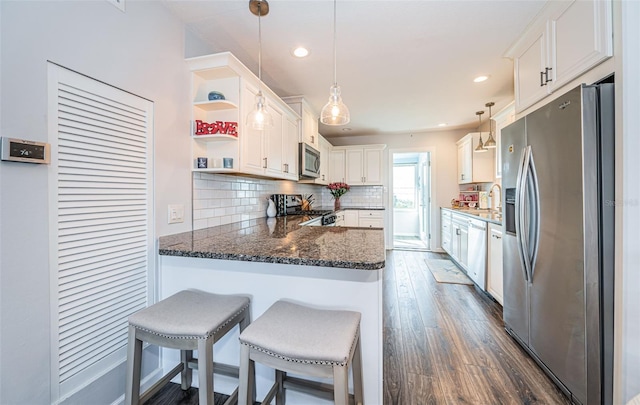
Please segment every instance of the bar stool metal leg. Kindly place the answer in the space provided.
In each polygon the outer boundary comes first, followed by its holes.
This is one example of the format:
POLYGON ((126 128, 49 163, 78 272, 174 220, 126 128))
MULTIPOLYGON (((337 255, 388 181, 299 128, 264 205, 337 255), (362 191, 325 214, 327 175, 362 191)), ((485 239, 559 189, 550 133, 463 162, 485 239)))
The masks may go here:
POLYGON ((193 350, 181 350, 181 361, 183 365, 183 369, 181 373, 181 389, 185 390, 189 389, 192 385, 192 370, 189 366, 189 362, 193 361, 193 350))
POLYGON ((352 371, 354 387, 354 395, 355 405, 363 405, 364 403, 363 387, 362 366, 362 354, 361 347, 360 336, 358 336, 356 344, 355 351, 352 362, 352 371))
POLYGON ((213 390, 213 339, 199 339, 198 344, 198 369, 199 391, 199 404, 214 405, 213 390))
POLYGON ((126 385, 125 390, 125 404, 139 405, 140 389, 141 361, 142 353, 142 342, 136 338, 136 330, 134 326, 129 326, 128 338, 127 355, 126 385))

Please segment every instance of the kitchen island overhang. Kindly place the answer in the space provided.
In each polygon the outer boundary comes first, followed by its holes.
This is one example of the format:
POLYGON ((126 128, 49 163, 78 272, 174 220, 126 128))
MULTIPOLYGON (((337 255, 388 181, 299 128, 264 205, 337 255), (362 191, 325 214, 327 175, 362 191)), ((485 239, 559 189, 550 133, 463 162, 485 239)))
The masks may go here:
MULTIPOLYGON (((181 290, 192 288, 218 293, 249 295, 252 300, 252 319, 256 319, 276 301, 282 299, 319 308, 355 310, 362 313, 361 325, 365 403, 382 403, 382 342, 382 273, 385 262, 384 236, 382 229, 319 227, 299 226, 303 218, 280 217, 270 219, 264 218, 163 237, 159 241, 159 294, 161 299, 181 290)), ((239 364, 238 330, 219 340, 213 348, 216 361, 232 364, 239 364)), ((256 373, 258 400, 266 393, 274 378, 274 371, 257 364, 256 373)), ((288 402, 292 404, 323 404, 332 402, 289 390, 288 402)), ((237 384, 235 379, 216 376, 216 392, 231 393, 237 384)), ((163 350, 163 367, 169 370, 179 357, 178 352, 163 350)))

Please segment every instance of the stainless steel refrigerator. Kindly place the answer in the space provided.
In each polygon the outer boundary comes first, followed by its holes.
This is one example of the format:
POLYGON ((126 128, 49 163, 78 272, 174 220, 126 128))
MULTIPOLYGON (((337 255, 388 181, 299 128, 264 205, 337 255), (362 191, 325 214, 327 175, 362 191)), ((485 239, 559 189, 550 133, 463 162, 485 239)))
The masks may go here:
POLYGON ((612 402, 613 347, 614 195, 614 107, 613 83, 595 86, 582 85, 504 128, 501 133, 503 203, 504 211, 503 234, 504 296, 503 314, 506 331, 521 344, 560 388, 578 404, 608 404, 612 402))

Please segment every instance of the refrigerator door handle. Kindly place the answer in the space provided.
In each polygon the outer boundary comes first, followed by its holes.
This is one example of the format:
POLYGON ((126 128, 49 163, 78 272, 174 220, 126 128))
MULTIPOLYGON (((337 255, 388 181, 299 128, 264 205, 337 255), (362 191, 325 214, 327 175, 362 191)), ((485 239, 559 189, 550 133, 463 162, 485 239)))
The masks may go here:
POLYGON ((525 257, 525 252, 523 246, 524 226, 523 222, 525 205, 524 202, 524 192, 523 181, 526 172, 525 163, 527 155, 527 149, 525 148, 522 152, 516 182, 516 190, 517 194, 515 200, 515 219, 516 243, 518 251, 518 255, 521 263, 524 274, 524 278, 527 283, 529 280, 529 273, 527 269, 527 260, 525 257))
POLYGON ((540 200, 539 185, 532 150, 529 153, 529 162, 528 169, 530 173, 532 195, 531 198, 531 209, 530 218, 532 219, 533 233, 533 237, 532 244, 530 245, 528 262, 529 260, 529 279, 533 280, 540 239, 540 224, 541 220, 540 209, 540 200))

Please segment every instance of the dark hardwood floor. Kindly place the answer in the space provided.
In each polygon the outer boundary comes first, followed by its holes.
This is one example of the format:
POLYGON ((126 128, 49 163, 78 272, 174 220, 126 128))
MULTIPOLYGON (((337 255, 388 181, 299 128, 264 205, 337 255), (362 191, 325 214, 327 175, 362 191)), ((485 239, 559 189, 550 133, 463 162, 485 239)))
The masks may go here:
POLYGON ((437 283, 424 263, 427 258, 447 258, 446 254, 396 250, 388 253, 384 287, 384 405, 439 404, 570 404, 568 400, 538 367, 525 351, 518 346, 504 330, 501 306, 473 286, 437 283))
MULTIPOLYGON (((384 405, 455 405, 462 404, 495 405, 571 404, 568 400, 504 330, 501 306, 473 286, 437 283, 426 266, 425 258, 446 258, 448 255, 427 252, 394 250, 388 253, 384 284, 384 405)), ((193 388, 183 393, 178 384, 170 384, 146 403, 157 405, 194 405, 198 403, 197 389, 193 388)), ((216 395, 216 404, 223 403, 223 397, 216 395)))

